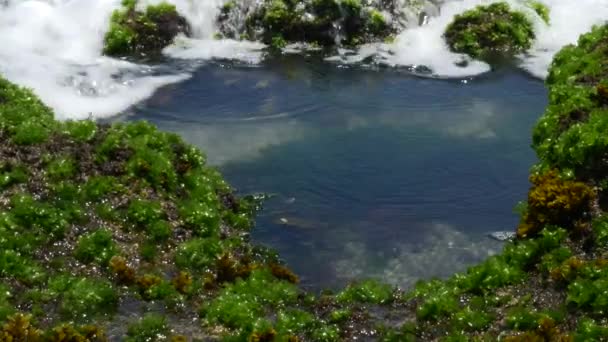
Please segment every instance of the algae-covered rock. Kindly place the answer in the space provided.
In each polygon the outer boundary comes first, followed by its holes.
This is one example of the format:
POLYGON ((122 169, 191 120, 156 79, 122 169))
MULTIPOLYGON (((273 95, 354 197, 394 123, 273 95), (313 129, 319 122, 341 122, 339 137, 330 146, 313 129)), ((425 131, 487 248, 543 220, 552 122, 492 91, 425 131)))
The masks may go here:
POLYGON ((603 85, 606 81, 608 42, 608 27, 595 27, 590 33, 582 35, 577 46, 568 46, 555 56, 547 81, 550 91, 549 106, 535 129, 534 140, 540 162, 531 175, 532 187, 522 211, 522 221, 517 231, 517 239, 507 243, 502 253, 444 281, 434 280, 420 283, 406 297, 415 302, 415 320, 387 333, 391 341, 442 339, 452 341, 485 340, 530 341, 605 341, 608 325, 605 314, 608 310, 608 302, 605 291, 608 280, 608 217, 603 185, 608 176, 608 169, 597 166, 605 165, 607 153, 603 138, 608 128, 608 124, 598 124, 606 118, 603 85), (576 158, 579 152, 586 158, 576 158))
POLYGON ((89 121, 59 122, 54 120, 52 111, 41 103, 32 92, 0 78, 0 226, 0 323, 6 322, 4 336, 19 336, 29 330, 46 329, 48 334, 84 335, 83 330, 63 328, 64 320, 94 324, 100 328, 124 323, 115 317, 125 299, 142 307, 153 301, 165 308, 176 308, 187 304, 195 311, 201 296, 216 293, 222 282, 235 281, 237 277, 227 280, 224 267, 219 263, 221 255, 231 255, 231 261, 246 271, 237 275, 244 279, 253 269, 266 270, 282 284, 289 273, 272 254, 254 248, 248 241, 248 234, 257 205, 254 199, 238 198, 216 170, 206 165, 204 155, 197 149, 185 143, 177 135, 161 132, 146 122, 126 124, 104 125, 89 121), (18 312, 31 314, 32 322, 43 322, 34 329, 18 312))
POLYGON ((374 41, 382 41, 410 24, 417 23, 418 14, 425 8, 435 8, 431 2, 414 0, 394 1, 328 0, 266 0, 259 2, 231 0, 221 8, 218 23, 221 37, 239 39, 260 40, 274 47, 280 48, 289 42, 307 42, 324 46, 343 45, 356 45, 374 41))
POLYGON ((608 177, 608 161, 605 157, 608 153, 608 139, 605 131, 608 126, 608 55, 608 26, 595 27, 591 32, 581 36, 577 45, 570 45, 561 50, 554 58, 546 82, 549 89, 549 105, 534 129, 533 145, 541 161, 538 169, 542 170, 553 167, 559 168, 565 175, 594 180, 604 190, 608 189, 606 181, 608 177))
POLYGON ((157 5, 150 5, 143 12, 136 8, 136 0, 123 0, 123 8, 115 11, 112 15, 109 30, 104 37, 104 54, 112 56, 124 56, 141 55, 157 53, 172 43, 174 38, 179 34, 190 35, 190 27, 185 18, 178 14, 175 6, 164 2, 157 5))
POLYGON ((547 24, 550 24, 550 11, 549 7, 541 2, 533 0, 527 2, 527 5, 534 10, 539 17, 547 24))
MULTIPOLYGON (((0 341, 102 341, 115 340, 138 341, 230 340, 241 341, 331 341, 360 339, 374 329, 378 319, 366 316, 364 306, 394 303, 392 287, 371 282, 351 287, 340 296, 318 297, 308 294, 298 286, 299 278, 280 261, 274 252, 251 243, 249 237, 254 213, 260 205, 256 196, 239 198, 216 170, 206 165, 205 156, 197 149, 185 143, 176 135, 159 131, 147 122, 100 124, 91 121, 59 122, 54 120, 52 111, 41 103, 32 92, 0 78, 0 259, 0 341)), ((378 307, 383 317, 389 310, 378 307)))
POLYGON ((476 58, 492 53, 517 53, 529 49, 535 37, 532 23, 523 12, 513 10, 507 3, 499 2, 484 6, 480 6, 456 16, 453 21, 446 29, 444 37, 451 50, 455 52, 464 53, 476 58))

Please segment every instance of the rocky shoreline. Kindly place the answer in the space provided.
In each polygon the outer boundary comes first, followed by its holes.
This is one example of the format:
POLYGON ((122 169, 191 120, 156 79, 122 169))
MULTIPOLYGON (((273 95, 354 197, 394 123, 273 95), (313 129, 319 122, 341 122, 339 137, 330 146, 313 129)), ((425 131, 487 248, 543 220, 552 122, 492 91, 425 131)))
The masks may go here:
POLYGON ((608 24, 581 36, 577 46, 567 46, 555 57, 546 82, 549 92, 549 105, 533 131, 533 146, 540 160, 530 175, 531 186, 515 239, 507 243, 502 253, 445 280, 422 281, 408 292, 371 280, 359 281, 338 292, 309 293, 297 286, 298 279, 272 250, 252 244, 248 237, 261 202, 256 196, 239 197, 217 170, 208 166, 203 153, 174 134, 161 132, 146 121, 105 125, 90 121, 55 121, 53 112, 30 91, 0 79, 0 341, 175 341, 196 340, 253 341, 341 341, 364 340, 397 341, 602 341, 608 337, 608 223, 606 194, 608 190, 608 141, 605 133, 608 128, 608 24))

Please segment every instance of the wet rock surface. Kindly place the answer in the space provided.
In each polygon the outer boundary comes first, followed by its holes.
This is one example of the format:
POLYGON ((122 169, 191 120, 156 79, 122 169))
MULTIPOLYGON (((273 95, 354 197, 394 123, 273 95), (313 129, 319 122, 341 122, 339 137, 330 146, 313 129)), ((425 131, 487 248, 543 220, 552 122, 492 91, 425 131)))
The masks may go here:
POLYGON ((438 14, 438 6, 430 1, 399 0, 393 1, 380 0, 370 1, 348 0, 313 0, 295 1, 271 0, 259 2, 246 0, 241 1, 233 0, 223 6, 217 20, 221 37, 237 39, 260 40, 271 45, 279 47, 288 42, 306 42, 324 46, 345 45, 357 45, 370 42, 382 41, 406 28, 418 25, 418 18, 421 13, 431 16, 438 14))

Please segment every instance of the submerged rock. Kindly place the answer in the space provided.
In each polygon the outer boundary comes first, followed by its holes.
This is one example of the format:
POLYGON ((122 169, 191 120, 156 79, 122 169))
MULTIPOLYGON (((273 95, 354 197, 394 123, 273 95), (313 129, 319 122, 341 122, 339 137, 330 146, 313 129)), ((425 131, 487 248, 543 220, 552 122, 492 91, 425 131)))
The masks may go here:
POLYGON ((313 43, 323 46, 346 45, 356 45, 376 41, 382 41, 386 38, 397 33, 407 27, 418 25, 419 14, 424 10, 429 16, 438 13, 437 6, 427 0, 372 0, 368 1, 354 0, 265 0, 260 2, 252 0, 237 1, 233 0, 222 6, 217 20, 221 37, 237 39, 260 40, 267 44, 279 48, 290 42, 302 42, 313 43))
POLYGON ((180 34, 190 35, 191 29, 185 18, 178 13, 174 5, 163 2, 157 5, 148 6, 144 11, 137 9, 135 0, 123 0, 123 8, 114 12, 111 18, 110 27, 104 38, 104 54, 112 56, 123 56, 144 55, 158 53, 164 48, 172 43, 175 37, 180 34))
POLYGON ((512 231, 498 231, 496 232, 492 232, 488 234, 489 237, 495 240, 500 241, 508 241, 513 239, 516 237, 516 233, 512 231))

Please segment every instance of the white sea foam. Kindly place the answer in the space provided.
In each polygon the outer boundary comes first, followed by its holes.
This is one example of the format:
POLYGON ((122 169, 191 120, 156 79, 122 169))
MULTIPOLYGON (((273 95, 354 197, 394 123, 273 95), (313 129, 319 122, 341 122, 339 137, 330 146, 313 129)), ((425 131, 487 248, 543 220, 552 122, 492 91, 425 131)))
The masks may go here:
MULTIPOLYGON (((450 52, 442 36, 446 28, 456 15, 480 5, 496 2, 500 0, 451 0, 443 4, 439 15, 431 18, 426 25, 407 29, 397 36, 392 44, 371 44, 361 47, 356 53, 342 54, 330 58, 330 60, 342 63, 360 63, 367 60, 396 67, 423 67, 430 70, 434 75, 442 77, 460 77, 476 75, 489 71, 490 66, 482 62, 473 60, 463 55, 450 52)), ((554 54, 567 44, 576 42, 579 35, 587 31, 595 24, 600 24, 608 20, 608 0, 542 0, 550 9, 550 25, 546 25, 529 7, 525 6, 523 0, 508 0, 512 7, 525 12, 533 21, 537 38, 529 54, 520 56, 523 67, 539 78, 544 78, 554 54)))
POLYGON ((32 88, 43 101, 54 108, 59 119, 111 116, 152 95, 155 88, 184 79, 185 75, 152 76, 155 69, 101 56, 103 38, 108 26, 109 18, 113 10, 119 6, 120 0, 78 0, 28 1, 10 0, 0 13, 0 72, 9 79, 19 84, 32 88))
POLYGON ((168 47, 163 52, 174 58, 189 59, 200 59, 204 60, 213 59, 230 59, 252 64, 257 64, 261 62, 263 58, 263 49, 266 45, 255 42, 228 40, 202 39, 192 39, 181 37, 176 40, 175 44, 168 47))
POLYGON ((555 53, 559 51, 562 47, 568 44, 575 43, 580 35, 590 30, 593 25, 605 23, 608 18, 608 1, 604 0, 578 0, 574 1, 562 0, 542 0, 551 9, 549 26, 541 25, 536 33, 537 38, 528 56, 523 57, 523 61, 522 66, 534 75, 540 78, 546 77, 549 66, 555 53))
MULTIPOLYGON (((41 99, 55 110, 59 119, 82 119, 90 116, 98 118, 110 116, 123 111, 132 105, 153 95, 155 90, 165 85, 181 81, 190 75, 184 74, 168 74, 155 67, 141 65, 102 56, 103 38, 109 27, 109 19, 114 9, 120 8, 120 0, 8 0, 0 8, 0 73, 13 82, 32 88, 41 99)), ((253 64, 261 61, 260 44, 210 40, 214 30, 215 12, 222 0, 171 0, 193 25, 196 40, 190 40, 186 43, 169 48, 166 53, 181 58, 209 59, 214 58, 234 59, 240 58, 253 64)))

